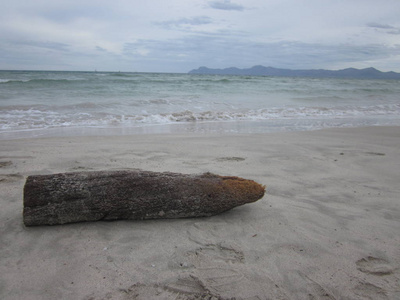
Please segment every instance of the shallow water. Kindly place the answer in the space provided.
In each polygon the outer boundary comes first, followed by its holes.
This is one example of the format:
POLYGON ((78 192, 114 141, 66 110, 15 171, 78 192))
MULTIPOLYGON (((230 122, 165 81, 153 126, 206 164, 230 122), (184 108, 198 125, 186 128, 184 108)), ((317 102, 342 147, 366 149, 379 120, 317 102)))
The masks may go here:
POLYGON ((251 133, 279 131, 310 130, 331 127, 347 127, 389 125, 400 125, 400 82, 395 80, 330 79, 240 76, 172 74, 147 73, 74 72, 18 71, 0 71, 0 139, 16 138, 30 136, 114 134, 184 132, 219 133, 251 133))

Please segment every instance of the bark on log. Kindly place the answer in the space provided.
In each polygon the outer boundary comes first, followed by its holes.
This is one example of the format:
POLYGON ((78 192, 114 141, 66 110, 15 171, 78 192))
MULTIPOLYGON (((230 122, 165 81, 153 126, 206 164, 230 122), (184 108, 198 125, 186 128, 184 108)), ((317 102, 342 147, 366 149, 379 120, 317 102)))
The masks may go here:
POLYGON ((209 173, 201 175, 190 175, 175 173, 160 173, 136 170, 138 171, 112 171, 80 172, 29 176, 26 181, 24 189, 24 203, 23 218, 25 226, 62 224, 75 222, 105 220, 132 219, 180 218, 210 216, 226 211, 236 206, 254 202, 263 197, 265 191, 265 187, 253 181, 235 177, 220 176, 209 173))

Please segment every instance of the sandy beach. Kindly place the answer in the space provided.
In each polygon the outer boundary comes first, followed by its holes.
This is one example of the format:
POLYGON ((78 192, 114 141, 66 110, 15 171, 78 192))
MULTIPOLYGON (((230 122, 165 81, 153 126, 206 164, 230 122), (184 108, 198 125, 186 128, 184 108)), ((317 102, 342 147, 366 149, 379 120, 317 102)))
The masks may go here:
POLYGON ((297 132, 236 135, 165 134, 95 137, 69 137, 0 140, 0 223, 0 298, 4 300, 15 299, 82 299, 86 300, 115 299, 372 299, 400 299, 400 127, 367 127, 297 132), (260 200, 213 217, 189 219, 76 223, 56 226, 24 227, 22 218, 24 182, 29 175, 82 171, 136 169, 197 174, 208 172, 251 179, 267 186, 266 195, 260 200))

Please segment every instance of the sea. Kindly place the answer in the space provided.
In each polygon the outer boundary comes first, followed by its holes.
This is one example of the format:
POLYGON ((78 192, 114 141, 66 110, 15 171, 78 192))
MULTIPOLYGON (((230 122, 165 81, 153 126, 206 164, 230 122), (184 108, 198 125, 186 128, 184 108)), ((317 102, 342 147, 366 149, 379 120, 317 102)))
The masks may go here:
POLYGON ((239 134, 315 130, 326 128, 394 125, 400 127, 400 80, 388 80, 245 76, 149 73, 45 71, 0 71, 0 140, 38 137, 184 133, 213 134, 239 134))

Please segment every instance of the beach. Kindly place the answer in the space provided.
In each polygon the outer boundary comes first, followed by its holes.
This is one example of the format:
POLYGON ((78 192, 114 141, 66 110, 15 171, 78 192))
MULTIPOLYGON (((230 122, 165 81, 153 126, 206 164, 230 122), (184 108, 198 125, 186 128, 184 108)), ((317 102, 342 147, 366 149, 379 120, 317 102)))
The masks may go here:
POLYGON ((400 299, 400 127, 334 128, 311 131, 244 134, 205 134, 197 133, 106 136, 71 136, 44 138, 0 140, 0 223, 0 298, 5 300, 16 299, 240 299, 400 299), (22 218, 24 184, 27 176, 66 172, 138 169, 150 171, 200 174, 205 172, 251 179, 267 186, 265 196, 257 202, 238 207, 219 215, 205 218, 134 221, 92 222, 52 226, 25 227, 22 218))

